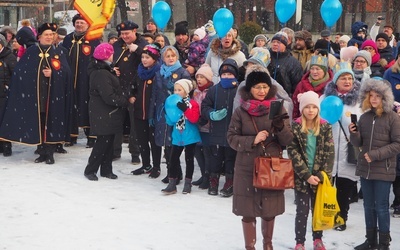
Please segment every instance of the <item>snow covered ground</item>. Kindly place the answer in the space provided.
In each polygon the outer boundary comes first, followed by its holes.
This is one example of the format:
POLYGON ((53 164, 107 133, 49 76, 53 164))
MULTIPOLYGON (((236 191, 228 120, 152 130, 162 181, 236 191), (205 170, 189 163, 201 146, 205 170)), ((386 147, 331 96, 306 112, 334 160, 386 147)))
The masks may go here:
MULTIPOLYGON (((167 172, 163 163, 161 176, 157 179, 149 179, 146 175, 138 176, 130 175, 130 171, 138 167, 130 164, 130 157, 125 143, 122 158, 114 163, 114 171, 119 177, 116 181, 100 177, 98 182, 91 182, 82 175, 91 149, 85 149, 85 140, 79 139, 77 145, 68 149, 68 155, 55 154, 55 165, 32 162, 37 156, 33 154, 35 148, 14 144, 12 157, 5 158, 0 155, 0 249, 15 250, 41 250, 54 249, 61 250, 128 249, 143 250, 147 249, 164 250, 172 249, 209 250, 225 250, 244 249, 240 218, 231 213, 231 198, 209 196, 206 191, 194 187, 191 194, 185 195, 181 193, 182 185, 178 185, 178 193, 170 196, 163 195, 160 190, 166 186, 161 180, 167 172)), ((362 201, 351 205, 347 230, 342 232, 330 230, 324 232, 323 240, 328 250, 338 249, 342 250, 351 249, 356 245, 364 241, 364 226, 362 201)), ((275 250, 294 248, 294 226, 295 206, 293 202, 293 191, 289 190, 286 194, 286 212, 281 216, 277 216, 273 241, 275 250)), ((392 238, 391 249, 400 249, 400 218, 392 218, 391 222, 392 238)), ((306 249, 312 249, 311 230, 309 225, 307 233, 306 249)), ((257 249, 262 249, 262 240, 259 222, 257 249)), ((196 166, 194 179, 199 178, 199 170, 196 166)))

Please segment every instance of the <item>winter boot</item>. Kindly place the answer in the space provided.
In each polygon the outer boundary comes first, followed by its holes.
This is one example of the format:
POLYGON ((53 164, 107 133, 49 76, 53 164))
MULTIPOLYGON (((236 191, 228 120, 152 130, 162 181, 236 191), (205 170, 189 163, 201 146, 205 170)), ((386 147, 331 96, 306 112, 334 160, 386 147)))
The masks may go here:
POLYGON ((47 155, 46 164, 54 164, 55 162, 53 155, 53 153, 49 153, 51 154, 47 155))
POLYGON ((70 140, 70 142, 67 142, 63 145, 66 147, 70 147, 76 144, 77 144, 77 137, 71 137, 70 140))
POLYGON ((374 250, 378 249, 377 240, 377 228, 373 228, 371 229, 367 229, 366 232, 366 236, 367 240, 363 243, 359 245, 354 248, 356 250, 369 250, 373 249, 374 250))
POLYGON ((0 153, 3 153, 3 148, 4 142, 2 141, 0 141, 0 153))
POLYGON ((192 183, 191 184, 192 179, 185 178, 184 188, 183 189, 182 193, 185 194, 191 193, 192 183))
POLYGON ((203 181, 203 176, 201 176, 197 181, 193 181, 192 184, 192 185, 197 186, 199 186, 203 181))
POLYGON ((161 190, 163 193, 168 195, 177 193, 176 183, 177 179, 173 178, 169 178, 169 182, 168 186, 164 189, 161 190))
POLYGON ((134 175, 138 175, 150 173, 150 171, 151 171, 153 167, 151 165, 147 166, 143 166, 133 171, 130 172, 134 175))
POLYGON ((8 157, 12 155, 12 147, 11 142, 3 142, 3 155, 4 157, 8 157))
POLYGON ((273 220, 266 220, 262 219, 262 223, 261 225, 262 229, 263 241, 263 249, 266 250, 273 250, 272 242, 272 238, 274 229, 274 224, 275 218, 271 219, 273 220))
POLYGON ((229 197, 233 195, 233 174, 226 174, 225 177, 226 181, 223 187, 220 191, 220 195, 223 197, 229 197))
POLYGON ((246 222, 242 221, 243 232, 245 244, 245 249, 248 250, 255 250, 256 238, 256 221, 252 222, 246 222))
POLYGON ((159 177, 160 175, 160 167, 153 167, 153 168, 150 173, 149 176, 149 178, 154 178, 154 179, 159 177))
POLYGON ((382 250, 389 250, 389 246, 390 244, 391 238, 389 233, 383 233, 379 232, 379 248, 377 249, 382 250))
POLYGON ((207 173, 206 172, 203 176, 203 180, 201 184, 199 185, 199 189, 208 189, 210 184, 209 178, 209 174, 207 173))
POLYGON ((396 205, 398 206, 393 206, 393 211, 394 209, 392 216, 395 218, 400 218, 400 205, 396 205))
POLYGON ((211 195, 218 195, 219 178, 219 174, 212 173, 209 180, 210 184, 209 188, 208 189, 208 194, 211 195))
POLYGON ((56 147, 55 152, 58 153, 65 154, 68 152, 63 148, 63 144, 62 143, 58 143, 57 145, 56 143, 56 147))
POLYGON ((94 145, 96 141, 96 138, 94 138, 88 137, 87 140, 86 148, 93 148, 94 145))

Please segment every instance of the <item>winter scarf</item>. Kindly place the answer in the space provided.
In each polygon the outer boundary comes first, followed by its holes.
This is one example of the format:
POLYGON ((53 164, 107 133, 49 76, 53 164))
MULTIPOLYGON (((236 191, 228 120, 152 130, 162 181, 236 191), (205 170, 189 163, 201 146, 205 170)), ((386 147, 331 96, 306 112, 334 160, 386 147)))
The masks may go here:
POLYGON ((313 80, 313 78, 312 78, 310 73, 309 77, 309 82, 315 87, 322 83, 326 82, 329 78, 330 77, 329 73, 325 73, 324 77, 322 79, 315 81, 317 80, 313 80))
POLYGON ((138 75, 141 80, 147 80, 151 79, 155 76, 156 72, 160 70, 160 65, 161 64, 157 63, 150 68, 145 68, 141 62, 138 67, 138 75))
POLYGON ((212 85, 213 87, 213 82, 212 81, 208 81, 207 84, 206 84, 202 86, 198 86, 198 89, 203 92, 205 90, 211 87, 212 85))
POLYGON ((235 78, 221 78, 220 83, 223 89, 224 87, 224 89, 235 88, 238 84, 238 80, 235 78))
POLYGON ((161 65, 160 69, 160 73, 165 79, 171 76, 173 72, 182 67, 181 63, 178 60, 174 65, 170 66, 168 66, 164 64, 161 65))
MULTIPOLYGON (((186 121, 185 116, 183 113, 182 115, 176 123, 176 126, 175 126, 177 130, 181 131, 185 129, 185 125, 186 121)), ((193 106, 190 103, 189 97, 186 97, 181 100, 184 101, 189 109, 193 106)))
POLYGON ((367 67, 363 70, 357 70, 353 69, 353 74, 354 72, 355 79, 361 82, 364 79, 368 79, 372 73, 371 69, 369 66, 367 67))
POLYGON ((258 117, 264 115, 268 114, 270 109, 270 102, 276 99, 274 98, 270 99, 261 101, 253 99, 247 100, 248 101, 241 100, 241 106, 244 110, 248 112, 249 115, 258 117))

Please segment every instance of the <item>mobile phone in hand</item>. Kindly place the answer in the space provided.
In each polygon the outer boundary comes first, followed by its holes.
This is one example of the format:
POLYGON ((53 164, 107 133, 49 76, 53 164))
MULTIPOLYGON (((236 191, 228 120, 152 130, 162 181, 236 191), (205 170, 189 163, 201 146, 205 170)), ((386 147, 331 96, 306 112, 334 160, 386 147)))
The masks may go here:
POLYGON ((358 130, 357 125, 357 115, 355 114, 351 114, 351 123, 355 124, 355 131, 357 131, 358 130))
POLYGON ((273 120, 273 119, 275 116, 280 114, 283 104, 283 100, 274 100, 276 101, 272 101, 270 105, 270 110, 269 114, 268 119, 273 120))

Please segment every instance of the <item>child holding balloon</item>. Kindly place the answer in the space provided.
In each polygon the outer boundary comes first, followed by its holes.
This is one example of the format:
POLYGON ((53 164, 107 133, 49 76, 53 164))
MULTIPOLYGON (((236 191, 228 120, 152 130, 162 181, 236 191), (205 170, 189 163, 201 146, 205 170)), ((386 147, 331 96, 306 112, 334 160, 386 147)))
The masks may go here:
POLYGON ((161 191, 166 194, 174 194, 177 192, 176 185, 180 167, 180 156, 183 150, 185 150, 185 154, 186 170, 184 187, 182 193, 184 194, 191 193, 191 185, 194 168, 194 156, 196 144, 201 141, 199 130, 196 123, 198 122, 200 115, 200 111, 198 103, 194 100, 190 99, 189 95, 194 89, 196 85, 192 80, 182 79, 176 82, 174 86, 174 94, 180 97, 174 106, 167 103, 172 100, 175 100, 175 96, 171 96, 167 98, 165 106, 165 117, 168 125, 173 126, 172 137, 172 146, 169 169, 169 185, 161 191))
MULTIPOLYGON (((171 46, 165 46, 161 52, 161 57, 163 61, 159 71, 156 73, 153 85, 148 116, 150 126, 154 126, 154 134, 155 144, 158 146, 164 146, 165 150, 165 156, 167 163, 167 169, 169 166, 170 154, 172 145, 171 142, 171 137, 172 127, 167 125, 165 119, 164 104, 167 97, 174 93, 174 83, 181 79, 190 79, 190 74, 182 66, 179 61, 179 54, 175 47, 171 46)), ((168 174, 167 177, 162 180, 164 183, 168 183, 168 174)), ((177 182, 179 182, 182 175, 180 170, 180 175, 177 182)))
MULTIPOLYGON (((296 207, 295 230, 295 237, 296 243, 295 250, 304 250, 305 237, 310 206, 312 211, 314 210, 314 205, 316 197, 316 192, 318 184, 323 181, 321 171, 325 171, 330 178, 334 161, 334 144, 332 132, 332 127, 327 121, 320 118, 320 103, 318 94, 312 91, 309 91, 298 95, 299 104, 301 116, 292 123, 292 127, 294 138, 292 142, 287 148, 289 157, 292 161, 295 174, 295 191, 296 207)), ((326 250, 321 238, 324 231, 313 231, 312 233, 314 250, 326 250)))

